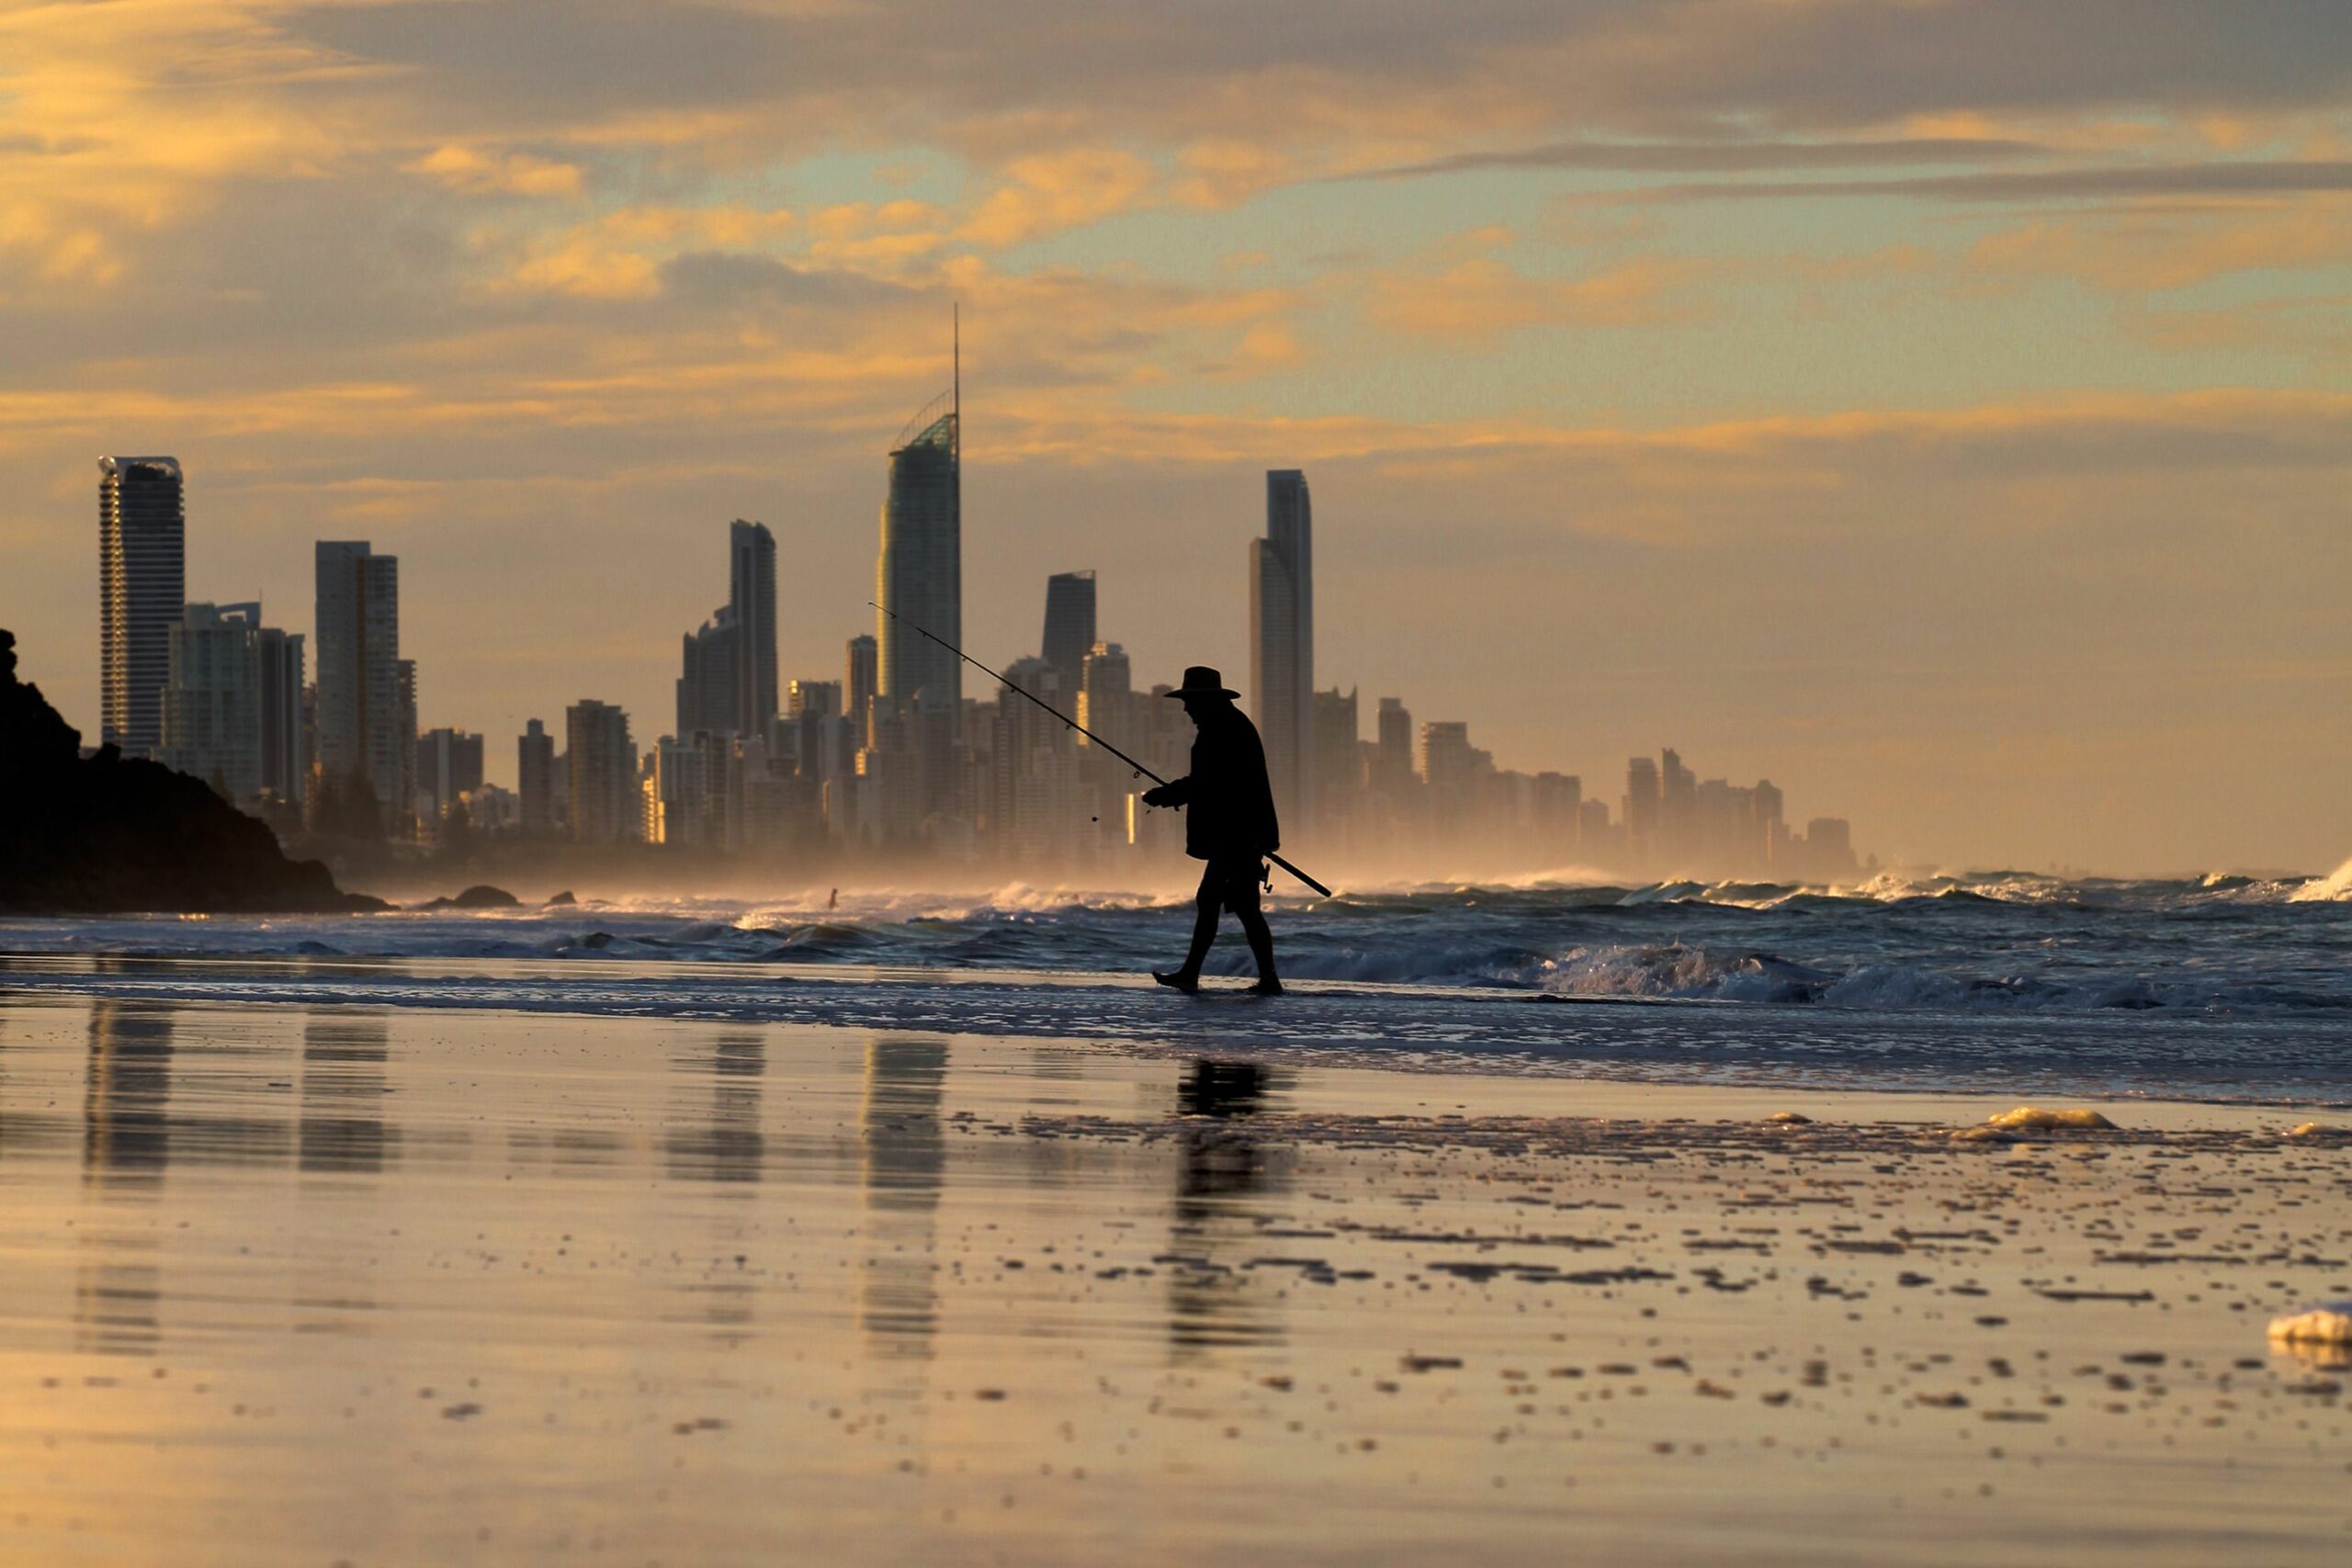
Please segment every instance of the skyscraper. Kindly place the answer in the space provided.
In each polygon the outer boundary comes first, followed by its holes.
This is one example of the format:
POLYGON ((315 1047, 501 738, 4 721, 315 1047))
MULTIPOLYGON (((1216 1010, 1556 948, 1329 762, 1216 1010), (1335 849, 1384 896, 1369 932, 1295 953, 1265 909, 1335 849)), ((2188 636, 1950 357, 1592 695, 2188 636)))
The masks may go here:
POLYGON ((1415 773, 1413 717, 1398 697, 1382 697, 1378 701, 1376 748, 1380 786, 1390 793, 1400 793, 1410 784, 1415 773))
POLYGON ((844 691, 847 694, 847 707, 843 710, 855 729, 857 745, 862 747, 869 742, 873 704, 877 691, 877 642, 873 636, 860 636, 850 638, 846 646, 844 691))
POLYGON ((1097 610, 1095 571, 1085 570, 1054 574, 1048 578, 1042 646, 1043 660, 1064 673, 1066 690, 1078 684, 1087 655, 1096 645, 1097 610))
POLYGON ((743 709, 740 698, 743 668, 741 654, 744 637, 731 604, 721 608, 695 632, 683 637, 681 675, 675 685, 676 734, 688 738, 698 732, 727 734, 737 730, 743 709))
POLYGON ((419 793, 426 804, 424 807, 435 819, 445 818, 460 795, 481 788, 484 782, 483 737, 445 727, 425 732, 417 739, 415 771, 419 793))
POLYGON ((518 738, 518 786, 521 830, 527 836, 545 836, 552 831, 554 824, 554 741, 540 719, 528 719, 525 733, 518 738))
POLYGON ((888 489, 881 512, 881 543, 877 565, 878 702, 899 713, 918 699, 959 719, 962 690, 960 660, 915 626, 949 644, 961 645, 959 394, 952 390, 916 413, 889 452, 888 489))
POLYGON ((414 666, 399 656, 398 558, 375 554, 367 541, 319 541, 315 546, 318 764, 323 776, 340 789, 360 779, 368 784, 390 827, 404 821, 413 804, 414 666))
POLYGON ((1357 799, 1363 783, 1360 741, 1360 719, 1357 690, 1341 693, 1336 686, 1329 691, 1312 694, 1314 787, 1317 807, 1328 824, 1340 820, 1357 799))
POLYGON ((1656 852, 1661 798, 1659 774, 1656 762, 1645 757, 1629 758, 1625 791, 1621 810, 1625 851, 1631 863, 1639 868, 1656 852))
MULTIPOLYGON (((1133 750, 1138 742, 1134 715, 1136 699, 1133 690, 1131 660, 1121 644, 1096 643, 1084 656, 1077 686, 1077 716, 1080 725, 1122 750, 1133 750)), ((1091 747, 1088 738, 1082 735, 1075 738, 1080 748, 1091 747)))
MULTIPOLYGON (((725 728, 748 736, 763 735, 766 721, 778 713, 778 680, 775 538, 764 524, 738 519, 729 527, 729 603, 736 637, 734 647, 733 710, 724 725, 708 726, 715 730, 725 728)), ((691 732, 681 727, 682 738, 691 732)))
POLYGON ((582 843, 606 843, 638 837, 640 813, 638 758, 625 711, 596 700, 583 700, 567 709, 567 755, 571 838, 582 843))
POLYGON ((306 638, 300 634, 288 634, 278 628, 262 626, 257 633, 260 671, 260 788, 264 795, 280 803, 298 804, 304 799, 309 760, 306 754, 304 702, 306 638))
POLYGON ((1267 474, 1267 536, 1251 542, 1250 565, 1252 713, 1263 740, 1277 809, 1282 820, 1305 829, 1313 800, 1312 760, 1313 622, 1311 502, 1307 483, 1299 470, 1270 470, 1267 474))
POLYGON ((162 744, 164 691, 168 676, 168 643, 172 627, 182 620, 185 599, 185 519, 182 469, 175 457, 100 457, 101 739, 134 755, 153 754, 162 744))
POLYGON ((166 766, 206 782, 229 801, 243 804, 258 797, 261 788, 261 668, 258 637, 260 604, 190 604, 180 622, 168 628, 167 653, 169 674, 164 692, 160 757, 166 766))

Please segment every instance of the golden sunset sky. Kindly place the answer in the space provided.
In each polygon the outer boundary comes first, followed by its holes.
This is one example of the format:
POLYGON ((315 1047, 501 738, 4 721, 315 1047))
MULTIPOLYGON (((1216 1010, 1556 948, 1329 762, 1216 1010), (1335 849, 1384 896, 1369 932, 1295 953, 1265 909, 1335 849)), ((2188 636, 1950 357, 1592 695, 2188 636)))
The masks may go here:
POLYGON ((1035 649, 1048 571, 1099 568, 1102 625, 1148 682, 1200 661, 1247 673, 1245 542, 1262 528, 1264 468, 1304 467, 1316 497, 1318 678, 1459 720, 1507 766, 1568 769, 1613 803, 1628 754, 1677 745, 1703 776, 1772 777, 1796 815, 1849 814, 1860 842, 1908 862, 2175 871, 2244 864, 2324 871, 2352 853, 2352 12, 2344 0, 1455 0, 1444 4, 526 0, 300 5, 130 0, 0 6, 0 611, 32 677, 92 736, 97 698, 96 457, 171 452, 188 466, 190 597, 263 600, 274 624, 309 630, 312 539, 361 536, 402 558, 403 651, 419 660, 421 722, 485 731, 494 779, 512 782, 514 732, 586 695, 623 703, 641 741, 669 728, 679 638, 726 597, 725 523, 754 516, 777 531, 784 677, 839 678, 842 639, 867 629, 885 449, 905 418, 947 382, 949 302, 964 314, 967 633, 990 663, 1035 649))

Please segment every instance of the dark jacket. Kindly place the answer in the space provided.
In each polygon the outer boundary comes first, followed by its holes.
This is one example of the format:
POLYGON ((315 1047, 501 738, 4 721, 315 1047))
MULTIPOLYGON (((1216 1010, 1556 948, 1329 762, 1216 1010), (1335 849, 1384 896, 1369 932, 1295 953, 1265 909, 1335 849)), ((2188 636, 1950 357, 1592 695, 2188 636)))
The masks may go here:
POLYGON ((1261 858, 1280 847, 1277 819, 1262 744, 1254 724, 1238 709, 1228 705, 1204 716, 1191 750, 1191 773, 1157 793, 1164 803, 1187 808, 1187 855, 1201 860, 1261 858))

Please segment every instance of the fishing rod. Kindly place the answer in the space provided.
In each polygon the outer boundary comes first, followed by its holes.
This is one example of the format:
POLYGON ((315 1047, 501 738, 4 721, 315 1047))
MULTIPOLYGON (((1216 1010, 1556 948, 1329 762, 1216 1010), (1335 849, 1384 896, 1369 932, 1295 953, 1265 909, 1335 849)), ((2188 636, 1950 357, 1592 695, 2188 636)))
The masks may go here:
MULTIPOLYGON (((1079 734, 1083 735, 1110 754, 1130 766, 1136 773, 1163 786, 1170 782, 1058 710, 925 628, 869 600, 869 606, 912 630, 1024 698, 1079 734)), ((1264 857, 1320 895, 1334 897, 1332 890, 1278 854, 1268 852, 1264 857)))

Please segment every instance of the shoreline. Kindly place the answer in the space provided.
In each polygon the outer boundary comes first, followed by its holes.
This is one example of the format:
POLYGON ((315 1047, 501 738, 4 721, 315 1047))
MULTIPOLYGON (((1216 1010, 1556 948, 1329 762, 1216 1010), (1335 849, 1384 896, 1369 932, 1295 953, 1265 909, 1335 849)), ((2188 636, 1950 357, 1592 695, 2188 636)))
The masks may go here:
POLYGON ((2014 1099, 1822 1092, 1786 1125, 1787 1090, 1424 1074, 1091 1048, 1076 1041, 691 1019, 0 994, 0 1460, 25 1480, 0 1555, 68 1563, 144 1556, 265 1568, 329 1560, 571 1562, 593 1541, 621 1561, 1100 1562, 1106 1553, 1234 1553, 1340 1564, 1442 1556, 1473 1536, 1497 1563, 1556 1562, 1563 1531, 1605 1561, 1962 1564, 1992 1553, 2082 1562, 2334 1562, 2351 1538, 2341 1372, 2268 1353, 2267 1315, 2352 1284, 2352 1144, 2278 1137, 2279 1116, 2250 1107, 2107 1102, 2121 1130, 1970 1145, 1942 1134, 2014 1099))
POLYGON ((1122 1052, 1163 1057, 1215 1049, 1263 1061, 1513 1081, 1672 1084, 1777 1093, 2097 1099, 2290 1110, 2324 1117, 2352 1111, 2352 1066, 2308 1021, 2024 1010, 1873 1009, 1830 1004, 1549 993, 1365 981, 1298 980, 1285 998, 1259 999, 1217 976, 1200 997, 1175 999, 1140 973, 814 962, 529 956, 143 955, 0 953, 0 988, 19 994, 200 1003, 220 999, 278 1006, 356 1005, 587 1018, 648 1016, 811 1027, 899 1028, 998 1037, 1088 1040, 1122 1052), (2161 1040, 2202 1077, 2170 1071, 2145 1048, 2161 1040))

